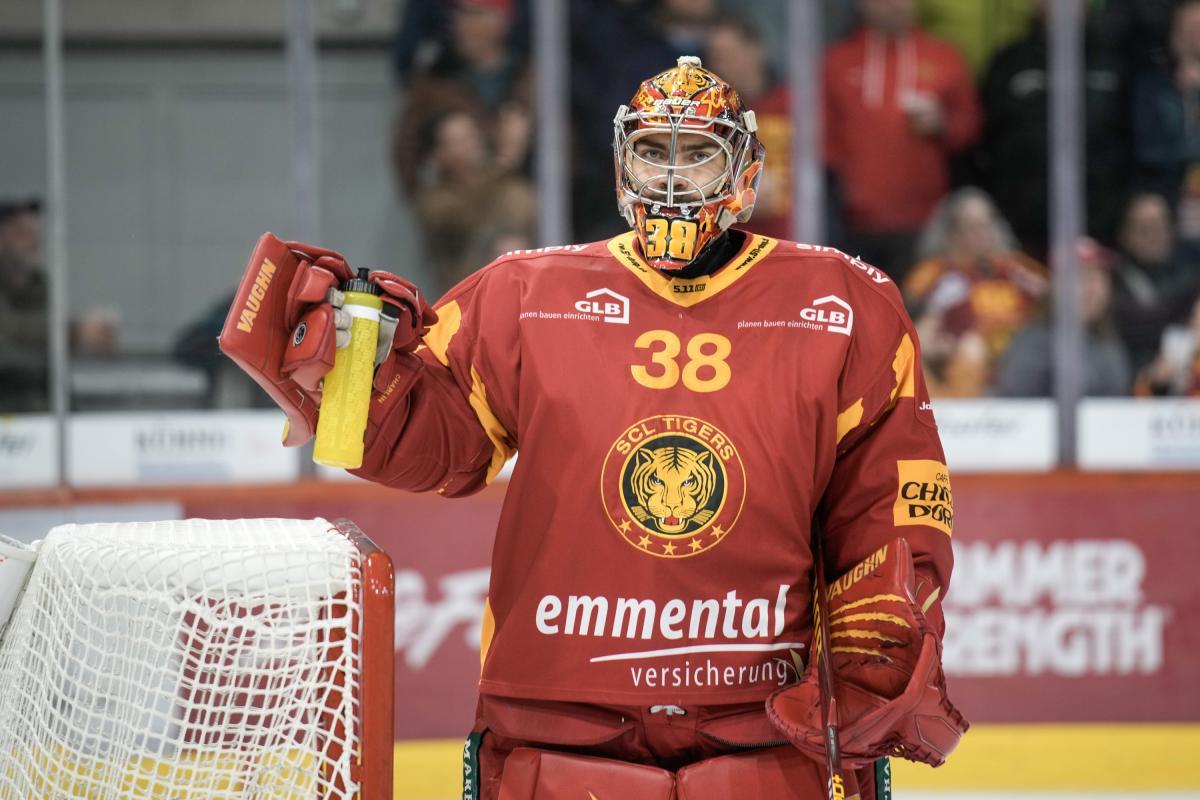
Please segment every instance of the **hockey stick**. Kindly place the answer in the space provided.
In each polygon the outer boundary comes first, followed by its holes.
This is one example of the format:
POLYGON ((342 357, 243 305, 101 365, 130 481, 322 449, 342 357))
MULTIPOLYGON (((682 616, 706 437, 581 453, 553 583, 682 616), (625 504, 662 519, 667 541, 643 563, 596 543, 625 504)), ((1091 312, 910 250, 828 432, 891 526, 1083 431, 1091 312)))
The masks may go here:
POLYGON ((830 640, 828 614, 828 593, 820 529, 814 520, 813 527, 813 572, 814 596, 813 600, 814 638, 812 656, 816 661, 821 699, 821 708, 824 724, 826 759, 828 773, 827 800, 845 800, 845 781, 841 763, 836 696, 834 690, 834 680, 830 652, 830 640))

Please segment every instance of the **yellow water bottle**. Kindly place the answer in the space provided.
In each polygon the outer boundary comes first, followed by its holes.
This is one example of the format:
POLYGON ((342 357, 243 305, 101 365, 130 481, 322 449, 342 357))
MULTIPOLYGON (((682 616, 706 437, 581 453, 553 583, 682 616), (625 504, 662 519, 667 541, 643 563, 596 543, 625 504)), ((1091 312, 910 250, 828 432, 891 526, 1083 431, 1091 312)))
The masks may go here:
POLYGON ((344 295, 343 310, 351 315, 351 342, 336 351, 334 367, 324 378, 322 399, 316 432, 313 458, 316 463, 348 469, 360 467, 363 459, 365 433, 369 407, 382 305, 378 287, 369 282, 367 269, 359 269, 358 277, 345 282, 341 288, 344 295))

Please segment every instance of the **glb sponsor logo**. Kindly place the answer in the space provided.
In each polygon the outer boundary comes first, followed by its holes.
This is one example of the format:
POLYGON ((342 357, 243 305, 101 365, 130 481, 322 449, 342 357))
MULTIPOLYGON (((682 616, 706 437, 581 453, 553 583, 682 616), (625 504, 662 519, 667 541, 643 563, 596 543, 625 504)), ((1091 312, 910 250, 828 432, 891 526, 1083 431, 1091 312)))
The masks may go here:
POLYGON ((944 463, 933 460, 897 460, 898 490, 893 509, 895 526, 926 525, 940 530, 949 536, 952 532, 953 520, 953 498, 947 469, 944 463))
POLYGON ((1145 602, 1146 558, 1137 543, 1127 539, 981 542, 955 546, 955 577, 945 608, 947 636, 943 648, 947 675, 1002 677, 1047 675, 1064 677, 1154 675, 1164 667, 1164 633, 1171 616, 1169 608, 1145 602))
POLYGON ((812 305, 801 310, 800 317, 804 321, 810 324, 806 327, 849 336, 853 325, 853 310, 847 302, 834 295, 828 295, 813 301, 812 305))
POLYGON ((599 316, 607 323, 624 324, 629 324, 629 299, 607 288, 602 288, 586 294, 585 298, 575 303, 575 310, 581 313, 599 316))

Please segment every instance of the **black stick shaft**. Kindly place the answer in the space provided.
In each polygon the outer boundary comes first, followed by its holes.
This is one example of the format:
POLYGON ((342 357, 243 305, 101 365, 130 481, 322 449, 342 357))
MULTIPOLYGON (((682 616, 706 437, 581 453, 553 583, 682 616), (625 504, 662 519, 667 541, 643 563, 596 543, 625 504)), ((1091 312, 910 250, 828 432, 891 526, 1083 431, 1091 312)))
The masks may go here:
POLYGON ((841 762, 836 698, 830 652, 830 642, 828 612, 828 592, 826 584, 823 550, 819 528, 814 523, 813 536, 813 565, 814 599, 813 610, 816 632, 813 656, 817 661, 818 678, 821 697, 822 716, 825 724, 825 743, 828 777, 827 792, 829 800, 845 800, 845 782, 841 762))

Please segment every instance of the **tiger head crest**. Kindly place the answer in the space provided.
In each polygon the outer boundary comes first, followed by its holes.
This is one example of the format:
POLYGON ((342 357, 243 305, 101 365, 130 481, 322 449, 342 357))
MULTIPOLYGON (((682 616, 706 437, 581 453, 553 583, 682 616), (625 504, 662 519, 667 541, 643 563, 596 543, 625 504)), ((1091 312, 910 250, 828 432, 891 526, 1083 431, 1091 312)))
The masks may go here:
POLYGON ((601 503, 613 528, 626 543, 640 551, 659 558, 681 559, 701 554, 725 541, 737 522, 746 498, 746 471, 731 437, 712 422, 684 415, 666 414, 641 419, 626 428, 609 449, 600 470, 601 503))
POLYGON ((642 524, 665 534, 682 534, 693 528, 703 526, 714 514, 713 510, 705 508, 711 498, 717 482, 717 474, 712 462, 713 454, 707 451, 702 452, 678 446, 664 446, 652 450, 644 449, 637 451, 638 462, 630 477, 630 484, 638 502, 629 508, 642 524))

